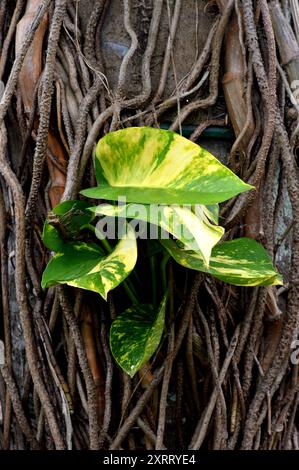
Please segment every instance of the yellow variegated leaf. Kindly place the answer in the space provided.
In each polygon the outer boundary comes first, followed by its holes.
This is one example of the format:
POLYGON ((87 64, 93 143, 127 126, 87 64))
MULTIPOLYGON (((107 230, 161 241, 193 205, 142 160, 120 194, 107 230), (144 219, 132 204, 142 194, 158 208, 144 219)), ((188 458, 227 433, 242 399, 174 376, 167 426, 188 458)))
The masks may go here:
MULTIPOLYGON (((211 224, 205 214, 203 206, 198 205, 195 213, 187 207, 160 205, 148 205, 134 204, 115 206, 104 204, 89 209, 100 215, 140 220, 161 227, 164 231, 169 233, 186 245, 190 249, 199 250, 206 265, 208 265, 212 248, 216 245, 224 234, 224 228, 211 224)), ((158 238, 158 234, 155 235, 151 229, 150 238, 158 238)), ((159 236, 165 237, 165 233, 159 236)))
POLYGON ((100 249, 88 244, 82 242, 70 243, 64 245, 61 252, 56 254, 49 263, 43 274, 42 285, 44 288, 57 284, 67 284, 71 286, 93 291, 99 293, 106 301, 108 292, 118 286, 130 273, 133 270, 137 260, 137 246, 134 232, 129 226, 127 234, 117 245, 111 254, 105 257, 100 249))
POLYGON ((173 132, 149 127, 134 127, 109 133, 99 141, 96 151, 95 165, 98 187, 85 190, 80 193, 89 197, 110 200, 116 200, 121 196, 126 197, 126 202, 135 202, 147 204, 213 204, 224 201, 253 187, 245 183, 207 151, 185 138, 173 132))
POLYGON ((166 295, 161 303, 160 307, 156 310, 150 305, 136 305, 119 315, 112 324, 110 332, 110 345, 112 353, 119 366, 132 377, 146 363, 147 363, 158 347, 163 333, 166 304, 166 295))
POLYGON ((221 243, 215 246, 212 251, 209 267, 206 267, 200 253, 179 248, 173 240, 161 240, 162 244, 176 261, 184 267, 204 272, 212 275, 222 281, 239 286, 259 286, 280 285, 284 283, 281 276, 275 269, 267 252, 261 244, 250 238, 240 238, 234 240, 221 243))

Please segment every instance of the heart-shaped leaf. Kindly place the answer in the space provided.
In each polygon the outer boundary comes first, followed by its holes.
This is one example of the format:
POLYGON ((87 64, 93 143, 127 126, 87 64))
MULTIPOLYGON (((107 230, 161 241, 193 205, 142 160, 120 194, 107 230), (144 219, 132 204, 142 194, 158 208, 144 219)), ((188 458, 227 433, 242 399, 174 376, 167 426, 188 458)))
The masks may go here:
POLYGON ((136 305, 119 315, 112 324, 110 332, 110 345, 113 356, 120 367, 132 377, 151 357, 158 347, 162 336, 164 326, 166 303, 166 296, 165 296, 157 312, 151 305, 136 305))
POLYGON ((88 197, 109 200, 117 200, 121 196, 126 198, 126 202, 134 202, 148 204, 213 204, 224 201, 254 187, 245 183, 207 151, 185 138, 173 132, 149 127, 133 127, 109 133, 99 141, 96 151, 95 165, 98 187, 85 190, 80 193, 88 197))
MULTIPOLYGON (((203 206, 197 205, 195 213, 186 207, 161 205, 152 205, 134 204, 114 206, 107 204, 103 204, 90 209, 98 215, 103 215, 113 217, 120 217, 144 221, 160 227, 166 232, 171 234, 191 249, 195 250, 199 250, 206 265, 208 265, 212 248, 216 245, 224 234, 224 228, 211 224, 204 212, 203 206)), ((149 239, 158 238, 158 233, 151 230, 149 239)))
POLYGON ((112 253, 105 257, 102 251, 97 245, 80 242, 73 242, 64 244, 61 252, 57 253, 49 262, 43 274, 42 281, 42 287, 45 288, 57 284, 67 284, 71 286, 93 291, 99 293, 106 301, 108 292, 116 287, 128 276, 135 266, 137 259, 137 246, 134 231, 129 228, 126 235, 116 246, 112 253))
POLYGON ((80 277, 91 271, 96 266, 98 262, 104 258, 104 254, 100 247, 95 244, 80 242, 70 242, 63 245, 62 250, 52 257, 45 270, 42 277, 42 287, 45 288, 59 283, 63 283, 80 277))
POLYGON ((89 205, 86 201, 65 201, 57 205, 48 215, 43 228, 43 241, 46 247, 53 251, 59 252, 64 244, 65 239, 74 239, 85 226, 91 222, 94 216, 88 209, 89 205))
POLYGON ((241 238, 221 243, 215 246, 212 251, 209 268, 206 267, 200 254, 195 252, 179 248, 173 240, 161 240, 162 244, 176 261, 184 267, 208 273, 221 280, 227 283, 239 286, 259 286, 282 285, 283 281, 281 276, 275 269, 267 252, 262 245, 250 238, 241 238))

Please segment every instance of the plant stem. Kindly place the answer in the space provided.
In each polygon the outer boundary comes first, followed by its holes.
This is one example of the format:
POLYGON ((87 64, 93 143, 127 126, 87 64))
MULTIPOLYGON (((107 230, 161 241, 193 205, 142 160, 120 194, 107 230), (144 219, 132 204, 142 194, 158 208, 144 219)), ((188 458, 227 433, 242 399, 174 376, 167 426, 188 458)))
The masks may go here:
MULTIPOLYGON (((111 253, 113 249, 112 248, 109 242, 106 238, 99 238, 97 237, 101 243, 104 249, 109 253, 111 253)), ((95 234, 96 234, 96 227, 95 227, 91 224, 86 224, 85 228, 86 228, 90 230, 95 234)))
POLYGON ((149 260, 150 262, 151 275, 152 293, 152 302, 155 307, 157 302, 157 298, 156 273, 156 269, 155 271, 156 265, 156 261, 155 256, 150 256, 149 260))
POLYGON ((173 270, 173 266, 172 259, 171 259, 168 265, 168 291, 169 307, 170 321, 173 322, 174 318, 174 287, 173 270))
POLYGON ((167 253, 165 253, 162 260, 161 265, 161 273, 162 281, 163 291, 166 291, 168 286, 167 279, 167 264, 170 257, 171 256, 167 253))
POLYGON ((128 296, 134 305, 140 303, 137 298, 135 294, 131 288, 128 281, 124 281, 123 280, 122 285, 128 296))

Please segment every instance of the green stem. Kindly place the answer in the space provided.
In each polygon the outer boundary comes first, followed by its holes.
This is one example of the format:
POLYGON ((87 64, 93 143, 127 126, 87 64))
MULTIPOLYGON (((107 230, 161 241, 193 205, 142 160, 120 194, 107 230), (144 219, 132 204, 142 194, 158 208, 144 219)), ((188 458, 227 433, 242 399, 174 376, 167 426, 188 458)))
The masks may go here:
POLYGON ((174 319, 174 287, 173 270, 173 266, 172 261, 171 259, 168 265, 168 287, 169 295, 168 293, 169 304, 169 308, 170 320, 173 321, 174 319))
POLYGON ((128 282, 129 281, 123 281, 122 284, 123 287, 132 303, 135 304, 136 304, 140 303, 136 296, 135 295, 128 282))
MULTIPOLYGON (((105 250, 109 253, 111 253, 113 249, 110 244, 108 240, 105 238, 99 238, 97 237, 105 250)), ((96 229, 93 225, 89 224, 86 224, 85 228, 86 228, 90 230, 95 234, 96 234, 96 229)))
POLYGON ((85 228, 91 230, 94 234, 96 230, 96 228, 91 224, 85 224, 87 225, 83 225, 85 226, 81 228, 85 228))
POLYGON ((156 269, 155 271, 156 265, 156 261, 155 256, 151 256, 150 259, 151 278, 152 288, 152 302, 154 306, 156 306, 157 300, 157 295, 156 276, 156 269))
POLYGON ((167 278, 167 264, 170 257, 171 256, 167 253, 165 253, 162 260, 161 265, 161 275, 162 279, 163 291, 166 291, 168 287, 167 278))

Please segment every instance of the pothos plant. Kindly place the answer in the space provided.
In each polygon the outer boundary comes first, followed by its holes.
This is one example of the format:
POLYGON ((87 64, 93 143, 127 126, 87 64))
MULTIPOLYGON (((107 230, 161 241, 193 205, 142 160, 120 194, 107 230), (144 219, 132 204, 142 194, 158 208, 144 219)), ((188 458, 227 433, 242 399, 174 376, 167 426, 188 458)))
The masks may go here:
POLYGON ((96 292, 107 300, 107 293, 122 283, 132 303, 131 307, 118 315, 112 324, 110 332, 110 344, 112 353, 118 364, 132 377, 151 357, 159 346, 163 332, 167 300, 166 285, 164 296, 158 306, 154 297, 152 304, 140 304, 131 276, 126 279, 134 269, 137 261, 137 237, 144 238, 145 229, 156 229, 146 236, 153 249, 147 249, 148 256, 153 257, 157 251, 157 243, 164 254, 162 266, 169 256, 184 267, 209 274, 222 281, 239 286, 265 286, 282 284, 282 279, 262 245, 252 239, 244 238, 221 242, 225 229, 219 225, 219 209, 218 204, 243 192, 255 188, 245 183, 207 151, 176 133, 147 127, 125 129, 109 133, 98 142, 94 159, 95 171, 98 186, 81 191, 82 196, 111 202, 92 206, 86 200, 67 201, 57 205, 48 216, 44 226, 43 239, 46 246, 55 253, 43 273, 42 282, 43 289, 60 283, 96 292), (114 227, 118 220, 118 243, 105 236, 104 225, 114 227), (92 237, 85 237, 86 230, 91 231, 92 237), (140 230, 141 221, 147 225, 140 230))

